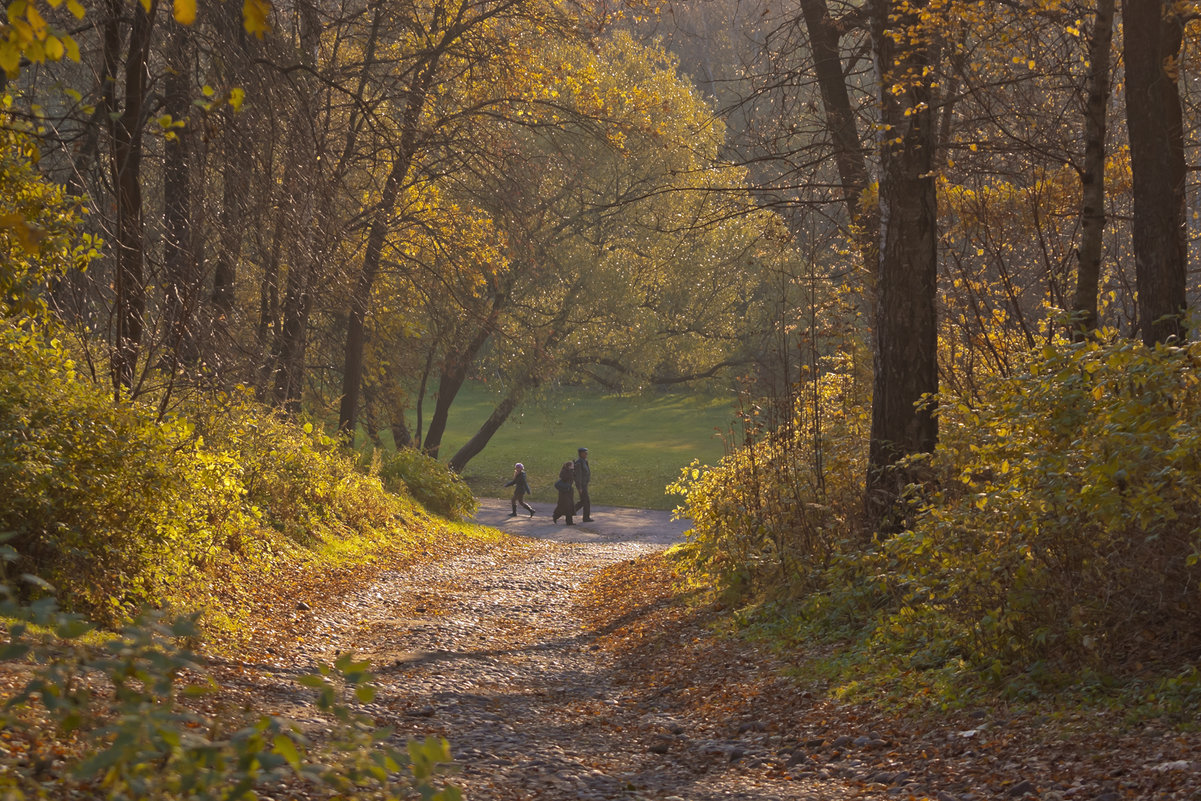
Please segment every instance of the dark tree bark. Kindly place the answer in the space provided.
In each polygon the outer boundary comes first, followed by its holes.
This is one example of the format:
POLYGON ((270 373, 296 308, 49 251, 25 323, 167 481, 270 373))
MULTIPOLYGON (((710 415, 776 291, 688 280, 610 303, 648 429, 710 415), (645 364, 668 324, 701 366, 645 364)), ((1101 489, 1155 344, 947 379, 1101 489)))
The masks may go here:
POLYGON ((387 178, 369 231, 363 264, 351 298, 344 357, 343 388, 339 413, 339 429, 345 437, 353 437, 357 416, 362 379, 363 356, 366 336, 366 322, 371 296, 380 267, 383 245, 390 227, 390 221, 403 179, 407 175, 411 161, 411 153, 409 158, 397 160, 387 178))
POLYGON ((241 257, 243 235, 247 218, 246 197, 248 176, 251 169, 251 153, 248 134, 240 116, 231 109, 225 109, 222 142, 222 201, 219 216, 220 233, 213 275, 212 303, 218 318, 229 315, 234 305, 238 263, 241 257))
POLYGON ((520 404, 527 390, 524 386, 518 385, 513 387, 495 408, 488 418, 477 431, 452 457, 448 463, 449 468, 460 474, 467 463, 484 449, 492 437, 501 427, 512 413, 520 404))
POLYGON ((1174 3, 1157 0, 1122 0, 1126 83, 1125 94, 1133 180, 1133 247, 1135 256, 1139 320, 1143 341, 1148 345, 1185 338, 1187 239, 1185 208, 1186 168, 1178 74, 1184 23, 1174 3))
POLYGON ((840 52, 841 28, 830 16, 826 0, 801 0, 801 7, 813 54, 814 70, 822 100, 824 112, 852 234, 864 267, 867 287, 865 298, 868 316, 877 317, 879 298, 875 285, 878 257, 879 205, 865 201, 865 193, 871 182, 864 148, 851 103, 840 52))
POLYGON ((938 391, 936 294, 937 278, 937 209, 933 164, 937 141, 931 104, 937 48, 918 20, 926 2, 906 4, 877 0, 872 7, 873 47, 879 72, 880 104, 882 123, 880 154, 880 250, 878 259, 876 337, 873 402, 867 483, 867 510, 874 519, 884 521, 910 476, 896 464, 906 456, 932 451, 937 441, 937 422, 932 406, 920 404, 925 396, 938 391))
POLYGON ((309 314, 312 303, 308 271, 294 270, 289 272, 281 325, 273 347, 272 362, 275 366, 275 377, 273 389, 273 402, 293 414, 299 412, 302 393, 303 366, 309 314))
POLYGON ((404 419, 401 418, 393 420, 390 426, 395 447, 399 449, 413 446, 414 442, 413 438, 404 419))
POLYGON ((485 324, 480 327, 470 341, 461 349, 456 351, 448 356, 440 373, 434 411, 422 447, 423 452, 436 459, 449 417, 449 411, 458 393, 465 382, 471 365, 492 334, 499 306, 494 304, 492 313, 485 324))
MULTIPOLYGON (((251 137, 242 113, 227 107, 222 110, 221 156, 222 162, 222 198, 219 215, 219 240, 214 267, 211 301, 217 320, 227 318, 234 306, 238 264, 241 258, 243 234, 247 220, 247 191, 252 162, 251 137)), ((223 80, 230 87, 245 84, 249 73, 248 41, 241 17, 241 6, 236 3, 226 3, 216 8, 219 33, 226 42, 218 58, 223 80)))
POLYGON ((286 226, 277 224, 273 232, 264 267, 259 289, 259 319, 256 328, 256 347, 263 361, 260 365, 261 375, 269 376, 273 366, 267 356, 269 337, 273 329, 278 330, 280 310, 279 297, 279 274, 281 250, 286 226))
POLYGON ((868 254, 875 249, 873 240, 878 221, 877 208, 863 205, 863 194, 870 182, 863 145, 857 127, 843 70, 839 44, 841 35, 839 28, 829 16, 826 0, 800 0, 813 54, 814 69, 823 103, 825 116, 849 218, 860 231, 859 240, 868 254))
POLYGON ((191 164, 189 116, 191 105, 191 72, 190 68, 191 36, 189 26, 177 25, 175 29, 168 57, 168 68, 164 90, 164 110, 179 127, 172 129, 173 137, 164 142, 165 158, 163 174, 164 214, 164 264, 166 275, 166 331, 167 343, 176 364, 189 364, 195 361, 196 353, 192 321, 197 299, 197 261, 193 245, 192 196, 190 186, 191 164))
MULTIPOLYGON (((299 413, 302 403, 309 318, 315 292, 321 279, 324 264, 314 249, 322 175, 320 171, 322 146, 308 125, 296 125, 291 128, 282 158, 286 159, 276 222, 276 233, 289 249, 283 303, 272 346, 268 372, 274 372, 272 397, 275 404, 291 414, 299 413)), ((298 62, 302 68, 295 80, 296 101, 301 119, 315 118, 314 98, 318 96, 315 80, 321 30, 318 12, 313 2, 300 2, 297 7, 300 23, 298 62)), ((274 254, 264 278, 268 306, 279 280, 279 263, 274 254)))
MULTIPOLYGON (((141 188, 142 132, 149 75, 147 65, 157 3, 153 0, 148 10, 139 3, 135 4, 125 64, 123 108, 119 114, 111 113, 110 132, 112 144, 111 176, 116 195, 116 230, 113 244, 116 258, 114 315, 116 327, 112 363, 113 378, 116 392, 133 390, 137 363, 141 352, 144 331, 145 295, 143 224, 143 204, 141 188)), ((115 65, 111 63, 115 50, 109 49, 114 39, 119 47, 120 36, 119 27, 123 5, 115 0, 109 0, 106 23, 106 68, 116 75, 115 65)))
POLYGON ((1078 260, 1077 279, 1073 303, 1073 336, 1079 340, 1096 329, 1098 322, 1098 303, 1099 279, 1106 223, 1105 202, 1105 167, 1108 105, 1110 92, 1110 58, 1115 0, 1098 0, 1089 48, 1090 68, 1084 123, 1085 153, 1081 175, 1081 238, 1077 253, 1078 260))
POLYGON ((408 92, 408 98, 400 127, 401 135, 395 155, 395 160, 386 180, 371 222, 360 275, 351 298, 344 359, 343 388, 339 414, 339 429, 344 436, 353 437, 361 387, 367 316, 374 285, 380 269, 384 243, 391 226, 391 219, 401 187, 409 173, 416 153, 419 120, 428 100, 429 89, 435 74, 442 50, 450 43, 445 37, 441 48, 433 51, 417 71, 408 92))

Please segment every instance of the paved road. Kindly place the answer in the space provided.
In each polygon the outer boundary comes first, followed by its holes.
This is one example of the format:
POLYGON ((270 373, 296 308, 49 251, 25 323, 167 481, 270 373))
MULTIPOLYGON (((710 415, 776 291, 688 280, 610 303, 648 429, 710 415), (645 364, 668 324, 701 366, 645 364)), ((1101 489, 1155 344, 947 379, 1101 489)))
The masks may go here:
POLYGON ((559 523, 552 522, 553 503, 531 503, 537 513, 532 517, 522 510, 516 517, 509 517, 512 503, 508 500, 480 498, 480 508, 475 517, 476 522, 494 527, 515 535, 568 543, 589 543, 632 542, 662 545, 666 546, 683 541, 683 533, 691 526, 688 520, 672 520, 670 512, 664 511, 601 506, 592 506, 592 523, 581 523, 577 516, 575 526, 566 526, 561 519, 559 523))

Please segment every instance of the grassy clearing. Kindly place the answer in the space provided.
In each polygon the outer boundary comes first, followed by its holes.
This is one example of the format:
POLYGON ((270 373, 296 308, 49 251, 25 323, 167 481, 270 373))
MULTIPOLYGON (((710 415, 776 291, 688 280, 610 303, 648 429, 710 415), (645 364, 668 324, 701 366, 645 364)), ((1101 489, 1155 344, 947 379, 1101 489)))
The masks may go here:
MULTIPOLYGON (((677 498, 665 494, 664 489, 693 458, 712 465, 724 455, 724 443, 717 433, 727 431, 732 417, 730 399, 679 393, 632 397, 596 394, 577 389, 563 389, 519 408, 482 453, 468 464, 462 475, 479 497, 508 497, 510 493, 502 485, 512 477, 513 462, 525 463, 536 505, 554 501, 552 485, 563 462, 575 458, 578 446, 589 447, 593 472, 592 498, 595 504, 671 510, 677 498)), ((474 432, 491 411, 495 399, 486 385, 465 386, 452 410, 441 458, 449 458, 474 432)))

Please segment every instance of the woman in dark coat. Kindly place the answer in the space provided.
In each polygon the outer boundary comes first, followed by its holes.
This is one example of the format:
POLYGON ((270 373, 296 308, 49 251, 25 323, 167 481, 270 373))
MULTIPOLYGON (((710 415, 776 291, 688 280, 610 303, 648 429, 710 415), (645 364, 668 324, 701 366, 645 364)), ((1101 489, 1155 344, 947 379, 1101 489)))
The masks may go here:
POLYGON ((563 465, 560 471, 558 480, 555 484, 558 494, 557 504, 553 514, 553 519, 556 523, 560 516, 565 516, 565 525, 574 525, 572 518, 574 511, 574 463, 568 460, 563 465))

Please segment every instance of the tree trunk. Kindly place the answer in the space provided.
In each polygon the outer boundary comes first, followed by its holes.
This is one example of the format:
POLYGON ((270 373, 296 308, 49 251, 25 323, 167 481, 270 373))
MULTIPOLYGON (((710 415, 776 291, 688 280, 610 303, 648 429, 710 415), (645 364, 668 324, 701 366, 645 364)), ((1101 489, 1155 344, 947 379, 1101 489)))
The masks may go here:
POLYGON ((814 69, 823 103, 827 128, 830 135, 844 199, 851 222, 859 229, 858 241, 865 244, 868 251, 872 250, 877 214, 877 209, 863 205, 863 194, 870 183, 864 151, 851 104, 843 69, 839 46, 840 34, 829 15, 826 0, 801 0, 801 6, 813 53, 814 69))
MULTIPOLYGON (((213 275, 211 302, 218 320, 226 319, 234 307, 238 263, 241 259, 242 239, 248 211, 247 192, 252 162, 251 142, 242 114, 226 106, 220 116, 223 126, 221 140, 222 178, 222 199, 219 216, 220 234, 213 275)), ((226 43, 220 59, 224 81, 231 86, 241 85, 248 77, 248 45, 239 3, 227 3, 217 9, 219 31, 226 43)))
POLYGON ((277 223, 272 234, 271 244, 267 256, 259 289, 259 319, 256 328, 256 341, 257 351, 262 361, 260 368, 262 377, 270 375, 272 365, 267 355, 269 336, 273 330, 278 331, 280 310, 279 305, 279 274, 281 251, 286 226, 277 223))
POLYGON ((175 29, 169 55, 168 71, 164 88, 164 110, 178 127, 173 128, 173 136, 164 143, 165 158, 163 173, 164 215, 164 266, 166 274, 166 338, 175 364, 190 364, 195 361, 196 353, 192 321, 197 299, 197 262, 193 245, 192 198, 190 188, 191 155, 190 150, 191 131, 189 127, 191 73, 189 59, 191 39, 189 26, 177 25, 175 29))
POLYGON ((390 220, 399 191, 415 159, 420 118, 428 101, 430 89, 442 54, 457 35, 444 30, 440 44, 433 49, 415 72, 408 90, 408 98, 400 122, 401 137, 395 150, 393 166, 385 182, 380 201, 372 216, 361 272, 351 298, 344 358, 343 387, 339 413, 339 431, 346 437, 353 438, 362 380, 363 353, 365 344, 366 319, 383 252, 383 245, 391 224, 390 220))
MULTIPOLYGON (((133 390, 137 362, 140 355, 144 331, 145 293, 143 223, 143 205, 141 189, 142 129, 148 80, 148 54, 157 4, 154 0, 148 10, 139 3, 134 6, 124 77, 124 107, 111 123, 112 150, 111 167, 112 183, 116 193, 116 234, 114 244, 116 257, 114 314, 116 326, 112 365, 113 379, 116 392, 133 390)), ((115 29, 119 22, 123 6, 115 0, 110 0, 108 25, 115 29)), ((105 36, 114 35, 111 29, 105 36)))
POLYGON ((1077 280, 1073 304, 1073 337, 1079 340, 1097 328, 1099 279, 1106 221, 1105 204, 1105 167, 1108 105, 1110 92, 1110 58, 1115 0, 1099 0, 1097 7, 1089 49, 1090 67, 1084 124, 1085 150, 1081 181, 1081 240, 1077 251, 1078 261, 1077 280))
POLYGON ((938 391, 936 294, 937 282, 937 209, 933 164, 937 141, 931 104, 936 48, 918 18, 926 3, 907 3, 902 11, 894 11, 894 3, 878 0, 873 9, 873 45, 879 77, 881 118, 880 233, 877 286, 876 340, 872 418, 867 483, 867 510, 874 520, 886 520, 910 474, 895 465, 907 456, 932 451, 937 441, 937 422, 932 405, 921 404, 924 397, 938 391))
POLYGON ((289 270, 288 285, 285 296, 282 321, 273 346, 272 362, 275 366, 275 378, 273 390, 274 404, 295 415, 300 409, 307 325, 312 300, 307 272, 300 270, 289 270))
POLYGON ((1185 210, 1185 186, 1186 170, 1178 73, 1184 23, 1172 4, 1159 0, 1123 0, 1124 54, 1126 80, 1125 94, 1133 180, 1133 249, 1135 254, 1139 320, 1143 340, 1148 346, 1174 338, 1182 341, 1187 335, 1184 317, 1187 305, 1186 292, 1187 238, 1185 210))
POLYGON ((448 463, 449 468, 457 473, 461 473, 466 464, 486 447, 491 438, 495 434, 521 402, 526 390, 524 386, 518 385, 510 389, 509 393, 494 409, 488 418, 477 431, 452 457, 448 463))
POLYGON ((413 438, 403 417, 393 418, 390 427, 395 448, 399 450, 413 445, 413 438))
POLYGON ((879 206, 865 202, 864 193, 871 184, 862 140, 858 131, 840 55, 840 32, 830 17, 826 0, 801 0, 801 6, 813 53, 814 69, 823 103, 827 129, 830 136, 853 237, 857 245, 864 268, 867 310, 870 318, 878 314, 878 291, 875 287, 879 222, 879 206))
POLYGON ((370 227, 362 268, 351 299, 344 358, 343 387, 339 415, 339 429, 345 437, 353 438, 362 380, 362 369, 366 330, 366 320, 371 296, 381 263, 383 245, 389 229, 389 223, 403 179, 408 172, 409 160, 397 160, 388 176, 370 227))
POLYGON ((491 335, 500 304, 494 304, 493 311, 486 323, 480 327, 475 336, 462 350, 450 355, 440 374, 434 410, 422 447, 422 451, 433 458, 437 458, 449 415, 449 409, 465 381, 472 363, 491 335))
POLYGON ((234 306, 238 262, 241 258, 242 239, 247 215, 246 201, 247 181, 251 167, 251 155, 247 133, 238 114, 226 108, 223 114, 225 124, 222 139, 223 179, 222 202, 219 216, 220 238, 213 276, 212 303, 218 319, 229 316, 234 306))

